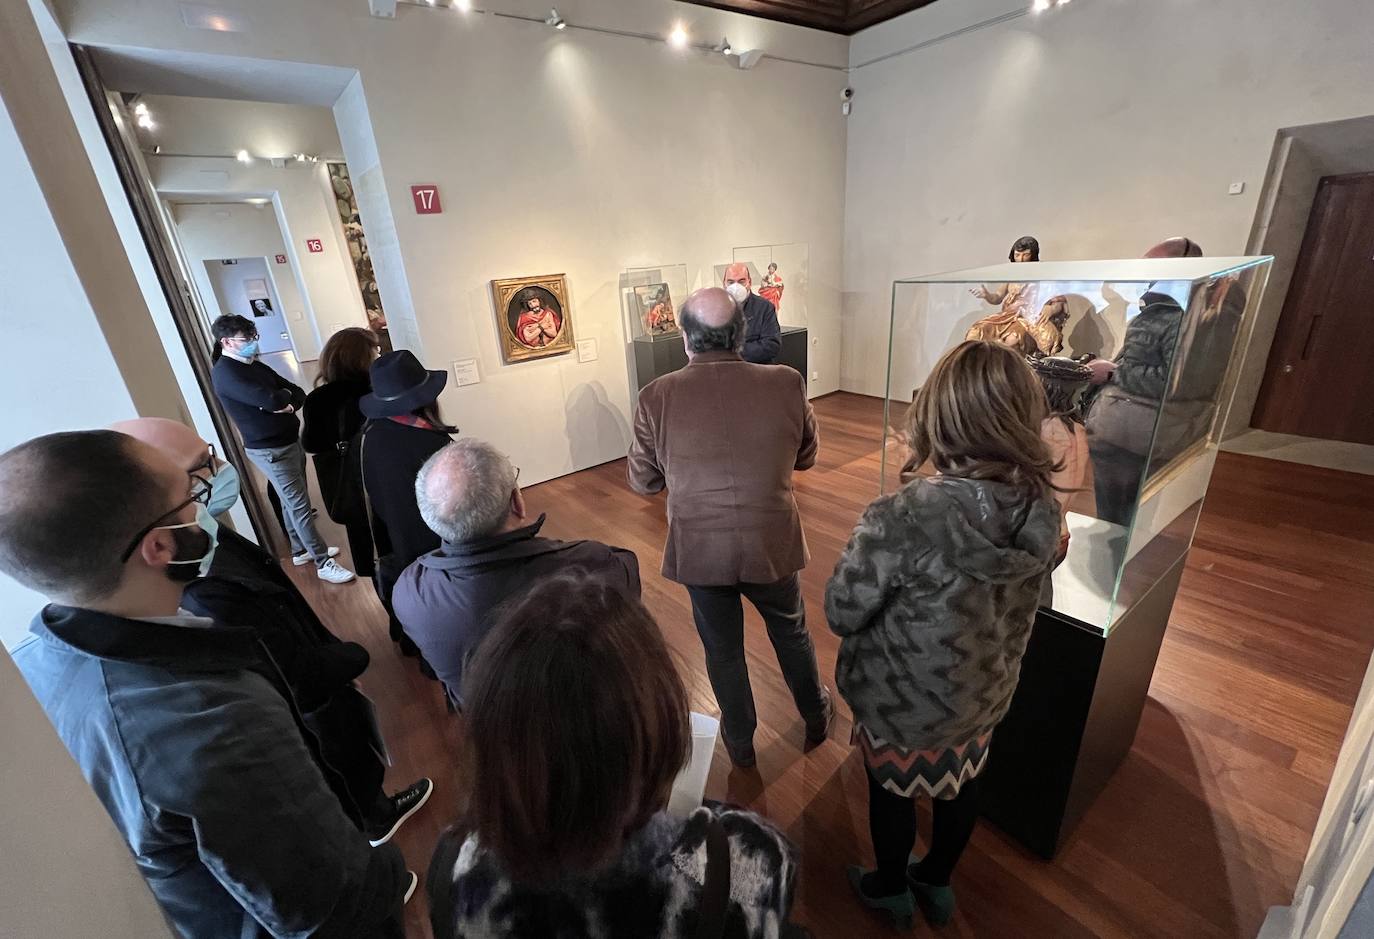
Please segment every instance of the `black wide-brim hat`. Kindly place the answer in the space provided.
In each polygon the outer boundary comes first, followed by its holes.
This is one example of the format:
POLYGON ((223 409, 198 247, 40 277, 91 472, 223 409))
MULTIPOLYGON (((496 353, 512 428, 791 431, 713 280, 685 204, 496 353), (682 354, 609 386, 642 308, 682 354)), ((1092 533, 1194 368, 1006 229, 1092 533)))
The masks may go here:
POLYGON ((372 392, 362 397, 359 402, 360 409, 365 416, 371 418, 383 418, 403 415, 435 402, 446 385, 447 372, 443 370, 427 370, 409 350, 399 350, 379 356, 370 369, 372 392))

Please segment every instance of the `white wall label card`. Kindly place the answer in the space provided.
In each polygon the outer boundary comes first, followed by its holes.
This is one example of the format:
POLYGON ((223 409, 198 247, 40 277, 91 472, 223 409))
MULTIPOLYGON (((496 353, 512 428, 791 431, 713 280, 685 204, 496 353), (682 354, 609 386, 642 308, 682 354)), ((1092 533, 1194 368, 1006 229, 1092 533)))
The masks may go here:
POLYGON ((597 341, 594 337, 577 341, 576 345, 578 358, 579 362, 589 362, 598 360, 598 350, 597 341))
POLYGON ((481 379, 477 359, 466 359, 464 360, 456 360, 452 362, 456 385, 460 387, 479 383, 481 379))

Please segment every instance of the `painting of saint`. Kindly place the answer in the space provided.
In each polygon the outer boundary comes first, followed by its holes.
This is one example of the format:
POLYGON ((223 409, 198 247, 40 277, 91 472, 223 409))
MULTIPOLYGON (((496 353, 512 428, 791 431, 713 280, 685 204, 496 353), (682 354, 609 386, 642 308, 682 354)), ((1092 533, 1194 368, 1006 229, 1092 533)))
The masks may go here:
POLYGON ((758 294, 772 303, 777 312, 781 313, 782 298, 784 290, 784 283, 778 271, 778 266, 776 262, 770 262, 767 267, 767 271, 760 284, 758 294))
POLYGON ((664 283, 636 286, 634 290, 639 310, 640 319, 646 334, 651 337, 669 336, 678 334, 679 330, 668 285, 664 283))
POLYGON ((498 311, 503 355, 507 364, 564 353, 573 349, 571 322, 566 299, 566 277, 560 274, 533 278, 517 278, 493 281, 493 292, 498 311))

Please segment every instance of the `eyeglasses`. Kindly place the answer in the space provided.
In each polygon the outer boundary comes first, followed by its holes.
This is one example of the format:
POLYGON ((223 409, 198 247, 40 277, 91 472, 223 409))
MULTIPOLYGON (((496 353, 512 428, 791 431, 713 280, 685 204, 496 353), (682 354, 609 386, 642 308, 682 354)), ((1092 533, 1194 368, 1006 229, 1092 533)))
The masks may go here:
POLYGON ((211 495, 210 485, 204 480, 189 473, 192 482, 193 491, 191 496, 171 509, 159 516, 136 534, 120 557, 121 563, 128 561, 142 539, 151 531, 159 527, 163 520, 191 504, 196 503, 208 505, 211 495))
POLYGON ((219 461, 213 444, 207 444, 208 453, 205 461, 191 469, 188 474, 208 487, 210 484, 210 480, 199 475, 204 472, 213 477, 219 461))
POLYGON ((256 341, 260 339, 259 333, 255 330, 249 334, 232 337, 234 341, 242 342, 251 341, 256 341))

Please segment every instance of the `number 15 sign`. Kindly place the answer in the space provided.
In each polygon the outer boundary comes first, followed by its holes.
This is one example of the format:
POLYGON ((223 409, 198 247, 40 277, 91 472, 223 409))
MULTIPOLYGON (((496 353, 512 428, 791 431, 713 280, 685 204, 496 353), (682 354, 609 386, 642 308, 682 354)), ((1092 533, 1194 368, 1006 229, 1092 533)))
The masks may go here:
POLYGON ((437 186, 433 185, 412 185, 411 188, 416 214, 439 214, 443 212, 437 186))

